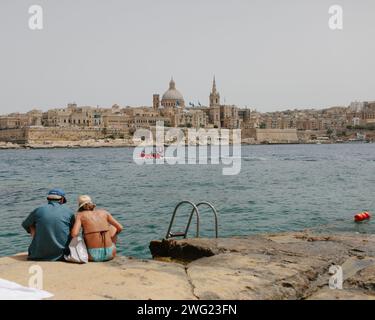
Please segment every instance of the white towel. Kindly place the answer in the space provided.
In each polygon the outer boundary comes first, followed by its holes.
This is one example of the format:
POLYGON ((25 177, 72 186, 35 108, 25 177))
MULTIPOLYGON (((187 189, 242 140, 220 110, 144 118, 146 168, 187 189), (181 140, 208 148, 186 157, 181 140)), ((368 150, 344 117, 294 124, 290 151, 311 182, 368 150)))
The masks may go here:
POLYGON ((45 291, 32 288, 24 287, 16 283, 2 279, 0 277, 0 300, 39 300, 48 298, 53 297, 53 294, 45 291))

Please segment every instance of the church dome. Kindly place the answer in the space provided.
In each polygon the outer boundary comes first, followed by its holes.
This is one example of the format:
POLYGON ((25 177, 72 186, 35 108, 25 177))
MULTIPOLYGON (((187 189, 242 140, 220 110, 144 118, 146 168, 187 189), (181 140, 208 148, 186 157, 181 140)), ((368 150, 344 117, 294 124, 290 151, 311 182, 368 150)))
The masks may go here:
POLYGON ((166 91, 162 97, 162 100, 183 100, 183 97, 181 93, 176 89, 169 89, 167 92, 166 91))
POLYGON ((176 105, 183 106, 184 104, 184 99, 182 94, 176 89, 174 80, 172 78, 169 85, 169 89, 163 94, 162 99, 162 105, 167 102, 169 102, 173 104, 175 103, 176 105))

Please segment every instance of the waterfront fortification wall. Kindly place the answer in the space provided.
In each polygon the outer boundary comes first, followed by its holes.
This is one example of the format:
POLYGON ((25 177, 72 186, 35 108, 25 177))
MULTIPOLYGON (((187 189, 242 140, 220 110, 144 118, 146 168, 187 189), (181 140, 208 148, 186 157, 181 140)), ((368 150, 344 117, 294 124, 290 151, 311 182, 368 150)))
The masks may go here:
POLYGON ((39 127, 41 128, 27 128, 27 137, 28 143, 41 143, 47 141, 75 141, 93 139, 98 139, 102 137, 102 131, 98 129, 91 129, 69 128, 39 127))
POLYGON ((25 128, 21 128, 19 129, 1 129, 0 132, 0 142, 7 142, 19 144, 25 144, 27 141, 26 134, 26 130, 25 128))
POLYGON ((10 129, 0 130, 0 141, 22 144, 29 143, 39 143, 65 141, 81 141, 93 139, 122 138, 129 136, 129 131, 126 129, 114 129, 92 128, 72 128, 50 127, 26 127, 28 128, 16 129, 10 129))
MULTIPOLYGON (((19 144, 42 144, 67 141, 75 142, 80 141, 106 139, 110 138, 115 139, 130 139, 131 135, 128 129, 89 128, 69 127, 28 127, 17 129, 4 129, 0 130, 0 142, 7 142, 19 144)), ((311 132, 302 134, 295 129, 242 129, 241 133, 243 141, 252 141, 252 143, 294 143, 311 139, 311 132)), ((151 129, 155 136, 155 127, 151 129)), ((319 133, 314 131, 316 136, 319 133)), ((232 131, 229 136, 232 137, 232 131)), ((186 133, 186 129, 183 129, 186 133)))
POLYGON ((291 143, 298 142, 299 140, 297 136, 297 130, 295 129, 256 129, 256 139, 258 142, 277 143, 291 143))
POLYGON ((297 135, 300 141, 306 141, 315 140, 319 137, 326 136, 327 134, 327 130, 298 130, 297 133, 297 135))

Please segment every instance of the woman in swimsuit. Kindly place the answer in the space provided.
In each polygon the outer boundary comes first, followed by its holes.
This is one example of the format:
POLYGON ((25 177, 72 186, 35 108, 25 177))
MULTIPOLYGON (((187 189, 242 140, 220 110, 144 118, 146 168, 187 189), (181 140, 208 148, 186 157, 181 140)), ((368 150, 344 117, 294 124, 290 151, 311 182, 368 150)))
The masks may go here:
POLYGON ((74 225, 71 231, 71 235, 73 238, 79 235, 81 228, 83 229, 83 235, 88 251, 90 261, 99 262, 107 261, 113 259, 116 254, 116 247, 117 235, 123 230, 122 226, 108 211, 96 209, 96 205, 94 204, 89 196, 80 196, 78 199, 79 206, 74 225))

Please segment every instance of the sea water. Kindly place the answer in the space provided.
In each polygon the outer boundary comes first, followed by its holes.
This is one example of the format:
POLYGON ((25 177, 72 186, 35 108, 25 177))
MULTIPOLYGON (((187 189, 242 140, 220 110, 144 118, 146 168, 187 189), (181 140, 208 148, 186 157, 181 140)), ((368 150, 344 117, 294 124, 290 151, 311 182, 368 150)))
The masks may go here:
MULTIPOLYGON (((358 224, 353 223, 353 215, 363 210, 375 211, 375 144, 339 144, 335 145, 276 145, 242 146, 241 173, 234 176, 223 176, 221 165, 136 165, 133 160, 133 148, 63 149, 21 150, 0 150, 0 257, 26 251, 31 239, 21 227, 22 220, 35 208, 46 203, 46 193, 50 188, 59 187, 67 191, 68 205, 74 211, 77 207, 76 198, 84 193, 91 196, 99 208, 105 208, 125 226, 119 238, 118 246, 119 254, 145 258, 150 256, 148 245, 151 240, 164 238, 174 207, 180 200, 209 201, 216 207, 219 214, 219 235, 224 237, 315 228, 330 232, 344 231, 348 232, 375 233, 374 221, 358 224)), ((213 214, 202 207, 200 227, 202 236, 214 236, 213 214)), ((183 231, 192 208, 184 205, 178 213, 173 231, 183 231)), ((190 227, 190 236, 195 235, 195 223, 190 227)))

